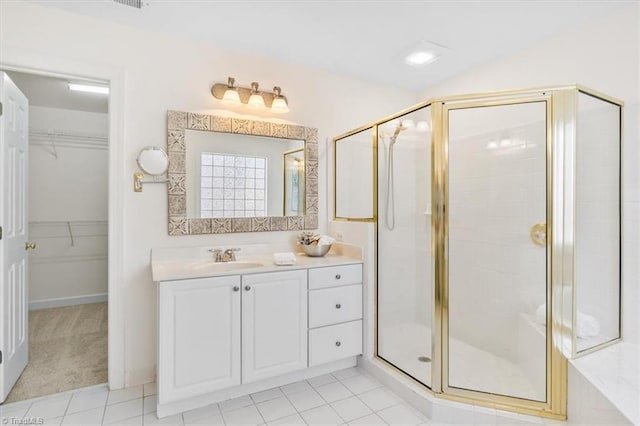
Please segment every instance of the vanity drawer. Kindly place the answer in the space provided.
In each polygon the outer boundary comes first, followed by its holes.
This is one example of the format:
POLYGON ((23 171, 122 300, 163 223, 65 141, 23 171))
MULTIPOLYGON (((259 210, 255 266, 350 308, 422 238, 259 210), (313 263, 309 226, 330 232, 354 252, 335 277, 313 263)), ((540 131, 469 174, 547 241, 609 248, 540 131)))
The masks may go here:
POLYGON ((314 366, 349 357, 362 354, 362 320, 342 324, 314 329, 309 331, 309 366, 314 366))
POLYGON ((309 328, 313 328, 360 319, 362 318, 362 284, 352 285, 309 291, 309 328))
POLYGON ((317 268, 309 269, 309 289, 314 289, 362 283, 362 264, 354 264, 352 265, 345 265, 330 267, 317 268))

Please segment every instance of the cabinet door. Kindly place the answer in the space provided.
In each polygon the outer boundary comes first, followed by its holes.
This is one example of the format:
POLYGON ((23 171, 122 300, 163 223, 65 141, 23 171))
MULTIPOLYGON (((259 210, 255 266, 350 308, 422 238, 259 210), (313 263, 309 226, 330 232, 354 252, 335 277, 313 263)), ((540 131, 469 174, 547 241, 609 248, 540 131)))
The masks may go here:
POLYGON ((159 284, 159 302, 158 317, 159 327, 158 391, 159 404, 195 396, 231 386, 240 384, 241 375, 240 356, 240 309, 241 297, 239 276, 196 279, 163 282, 159 284))
POLYGON ((296 271, 278 272, 243 276, 242 298, 243 302, 243 384, 307 367, 307 270, 296 271))

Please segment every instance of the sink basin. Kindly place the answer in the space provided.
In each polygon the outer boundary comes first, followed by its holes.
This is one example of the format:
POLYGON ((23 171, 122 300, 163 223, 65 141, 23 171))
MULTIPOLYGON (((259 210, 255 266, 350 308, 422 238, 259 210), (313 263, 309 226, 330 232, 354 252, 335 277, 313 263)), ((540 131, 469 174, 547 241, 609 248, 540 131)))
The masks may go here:
POLYGON ((263 263, 250 261, 238 261, 222 262, 204 261, 200 261, 202 262, 193 263, 187 266, 200 271, 204 270, 215 273, 216 272, 229 272, 239 270, 249 269, 254 268, 266 266, 263 263))

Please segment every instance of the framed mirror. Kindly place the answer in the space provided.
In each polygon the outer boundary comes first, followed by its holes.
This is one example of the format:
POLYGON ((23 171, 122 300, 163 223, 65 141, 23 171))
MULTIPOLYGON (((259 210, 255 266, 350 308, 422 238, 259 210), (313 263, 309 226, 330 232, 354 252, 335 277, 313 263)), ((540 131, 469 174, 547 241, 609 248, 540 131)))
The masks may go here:
POLYGON ((167 149, 169 157, 169 183, 168 187, 169 235, 179 235, 316 229, 318 222, 318 190, 317 129, 301 126, 177 111, 168 111, 167 149))

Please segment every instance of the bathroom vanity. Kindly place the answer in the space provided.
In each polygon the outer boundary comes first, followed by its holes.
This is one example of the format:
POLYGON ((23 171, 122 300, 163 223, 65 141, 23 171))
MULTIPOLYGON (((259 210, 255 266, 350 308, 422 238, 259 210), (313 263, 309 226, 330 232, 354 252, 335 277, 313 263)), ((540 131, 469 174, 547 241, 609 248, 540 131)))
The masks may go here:
POLYGON ((152 253, 152 274, 158 288, 158 357, 157 372, 158 396, 157 415, 161 417, 289 383, 355 365, 357 355, 362 354, 362 263, 359 259, 330 253, 321 259, 298 255, 296 266, 274 266, 270 255, 249 255, 235 262, 215 262, 208 250, 203 249, 154 249, 152 253))

